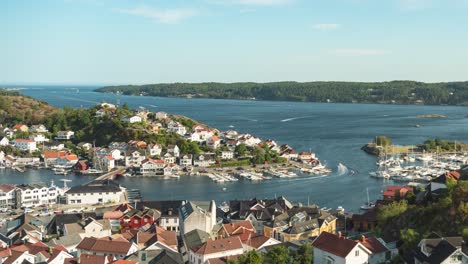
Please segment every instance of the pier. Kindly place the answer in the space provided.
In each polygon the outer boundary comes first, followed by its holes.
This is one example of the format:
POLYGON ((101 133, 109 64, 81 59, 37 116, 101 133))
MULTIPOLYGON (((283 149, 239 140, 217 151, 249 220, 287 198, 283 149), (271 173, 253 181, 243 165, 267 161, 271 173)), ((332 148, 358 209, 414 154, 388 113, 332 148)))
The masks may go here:
POLYGON ((117 175, 122 174, 125 172, 125 168, 119 168, 119 169, 111 171, 102 175, 91 181, 109 180, 113 180, 115 179, 117 175))

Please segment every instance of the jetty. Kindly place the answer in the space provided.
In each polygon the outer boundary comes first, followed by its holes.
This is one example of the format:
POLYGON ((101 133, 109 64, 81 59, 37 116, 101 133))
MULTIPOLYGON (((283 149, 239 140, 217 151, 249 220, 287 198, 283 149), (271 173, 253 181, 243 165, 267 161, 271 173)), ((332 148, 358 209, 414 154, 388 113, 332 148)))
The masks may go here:
POLYGON ((104 174, 91 181, 109 180, 113 180, 115 179, 117 175, 125 173, 125 168, 119 168, 121 169, 114 170, 104 174))

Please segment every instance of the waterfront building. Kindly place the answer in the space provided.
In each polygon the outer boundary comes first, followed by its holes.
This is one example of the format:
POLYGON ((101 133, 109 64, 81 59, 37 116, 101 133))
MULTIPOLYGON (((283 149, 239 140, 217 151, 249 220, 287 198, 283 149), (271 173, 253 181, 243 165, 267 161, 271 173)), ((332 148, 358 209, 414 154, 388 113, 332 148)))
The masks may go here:
POLYGON ((182 155, 179 159, 179 164, 182 168, 183 167, 191 166, 193 161, 193 155, 191 154, 184 154, 186 155, 182 155))
POLYGON ((37 145, 35 141, 30 139, 15 139, 14 142, 14 146, 18 149, 22 151, 33 152, 37 150, 37 145))
POLYGON ((27 207, 35 207, 40 205, 55 204, 57 200, 59 193, 58 187, 53 184, 49 186, 41 184, 21 184, 16 186, 16 196, 15 200, 16 204, 16 208, 27 207))
POLYGON ((102 164, 103 169, 106 171, 110 171, 115 168, 115 159, 110 155, 106 155, 101 158, 102 164))
POLYGON ((157 160, 149 158, 145 158, 141 163, 140 172, 143 176, 153 176, 160 175, 164 174, 164 170, 165 164, 164 160, 158 159, 157 160))
POLYGON ((193 161, 194 166, 201 167, 208 167, 214 164, 215 164, 215 160, 212 157, 212 155, 206 154, 198 154, 200 155, 196 155, 193 161))
POLYGON ((126 189, 114 181, 110 180, 103 180, 101 181, 93 181, 89 183, 72 187, 72 188, 65 192, 66 202, 68 204, 94 204, 115 203, 119 203, 126 202, 125 197, 125 193, 126 189))
POLYGON ((146 159, 145 152, 145 151, 141 149, 131 148, 132 149, 128 149, 125 155, 125 166, 128 167, 140 167, 142 162, 142 161, 146 159))

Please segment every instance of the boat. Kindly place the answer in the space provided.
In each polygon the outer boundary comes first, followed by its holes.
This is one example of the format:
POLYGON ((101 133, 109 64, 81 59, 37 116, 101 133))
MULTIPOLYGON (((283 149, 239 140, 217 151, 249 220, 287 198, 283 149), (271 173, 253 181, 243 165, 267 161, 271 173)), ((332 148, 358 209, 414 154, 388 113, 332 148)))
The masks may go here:
POLYGON ((364 203, 366 204, 360 206, 360 209, 363 210, 369 210, 374 208, 375 206, 375 204, 370 202, 368 188, 366 188, 367 196, 367 203, 364 203))
POLYGON ((85 175, 99 174, 103 174, 104 172, 102 170, 94 169, 87 169, 87 170, 80 172, 85 175))

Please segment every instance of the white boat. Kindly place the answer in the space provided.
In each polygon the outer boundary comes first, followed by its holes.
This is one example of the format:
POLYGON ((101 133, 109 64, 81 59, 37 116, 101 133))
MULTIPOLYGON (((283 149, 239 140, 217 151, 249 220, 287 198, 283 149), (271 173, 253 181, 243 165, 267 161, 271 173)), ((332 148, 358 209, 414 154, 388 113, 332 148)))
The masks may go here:
POLYGON ((360 209, 363 210, 369 210, 374 208, 375 206, 375 204, 370 202, 368 190, 368 188, 366 188, 367 196, 367 203, 364 203, 366 204, 360 206, 360 209))
POLYGON ((101 170, 95 169, 89 169, 84 171, 83 171, 80 173, 87 175, 96 174, 100 174, 105 173, 101 170))

